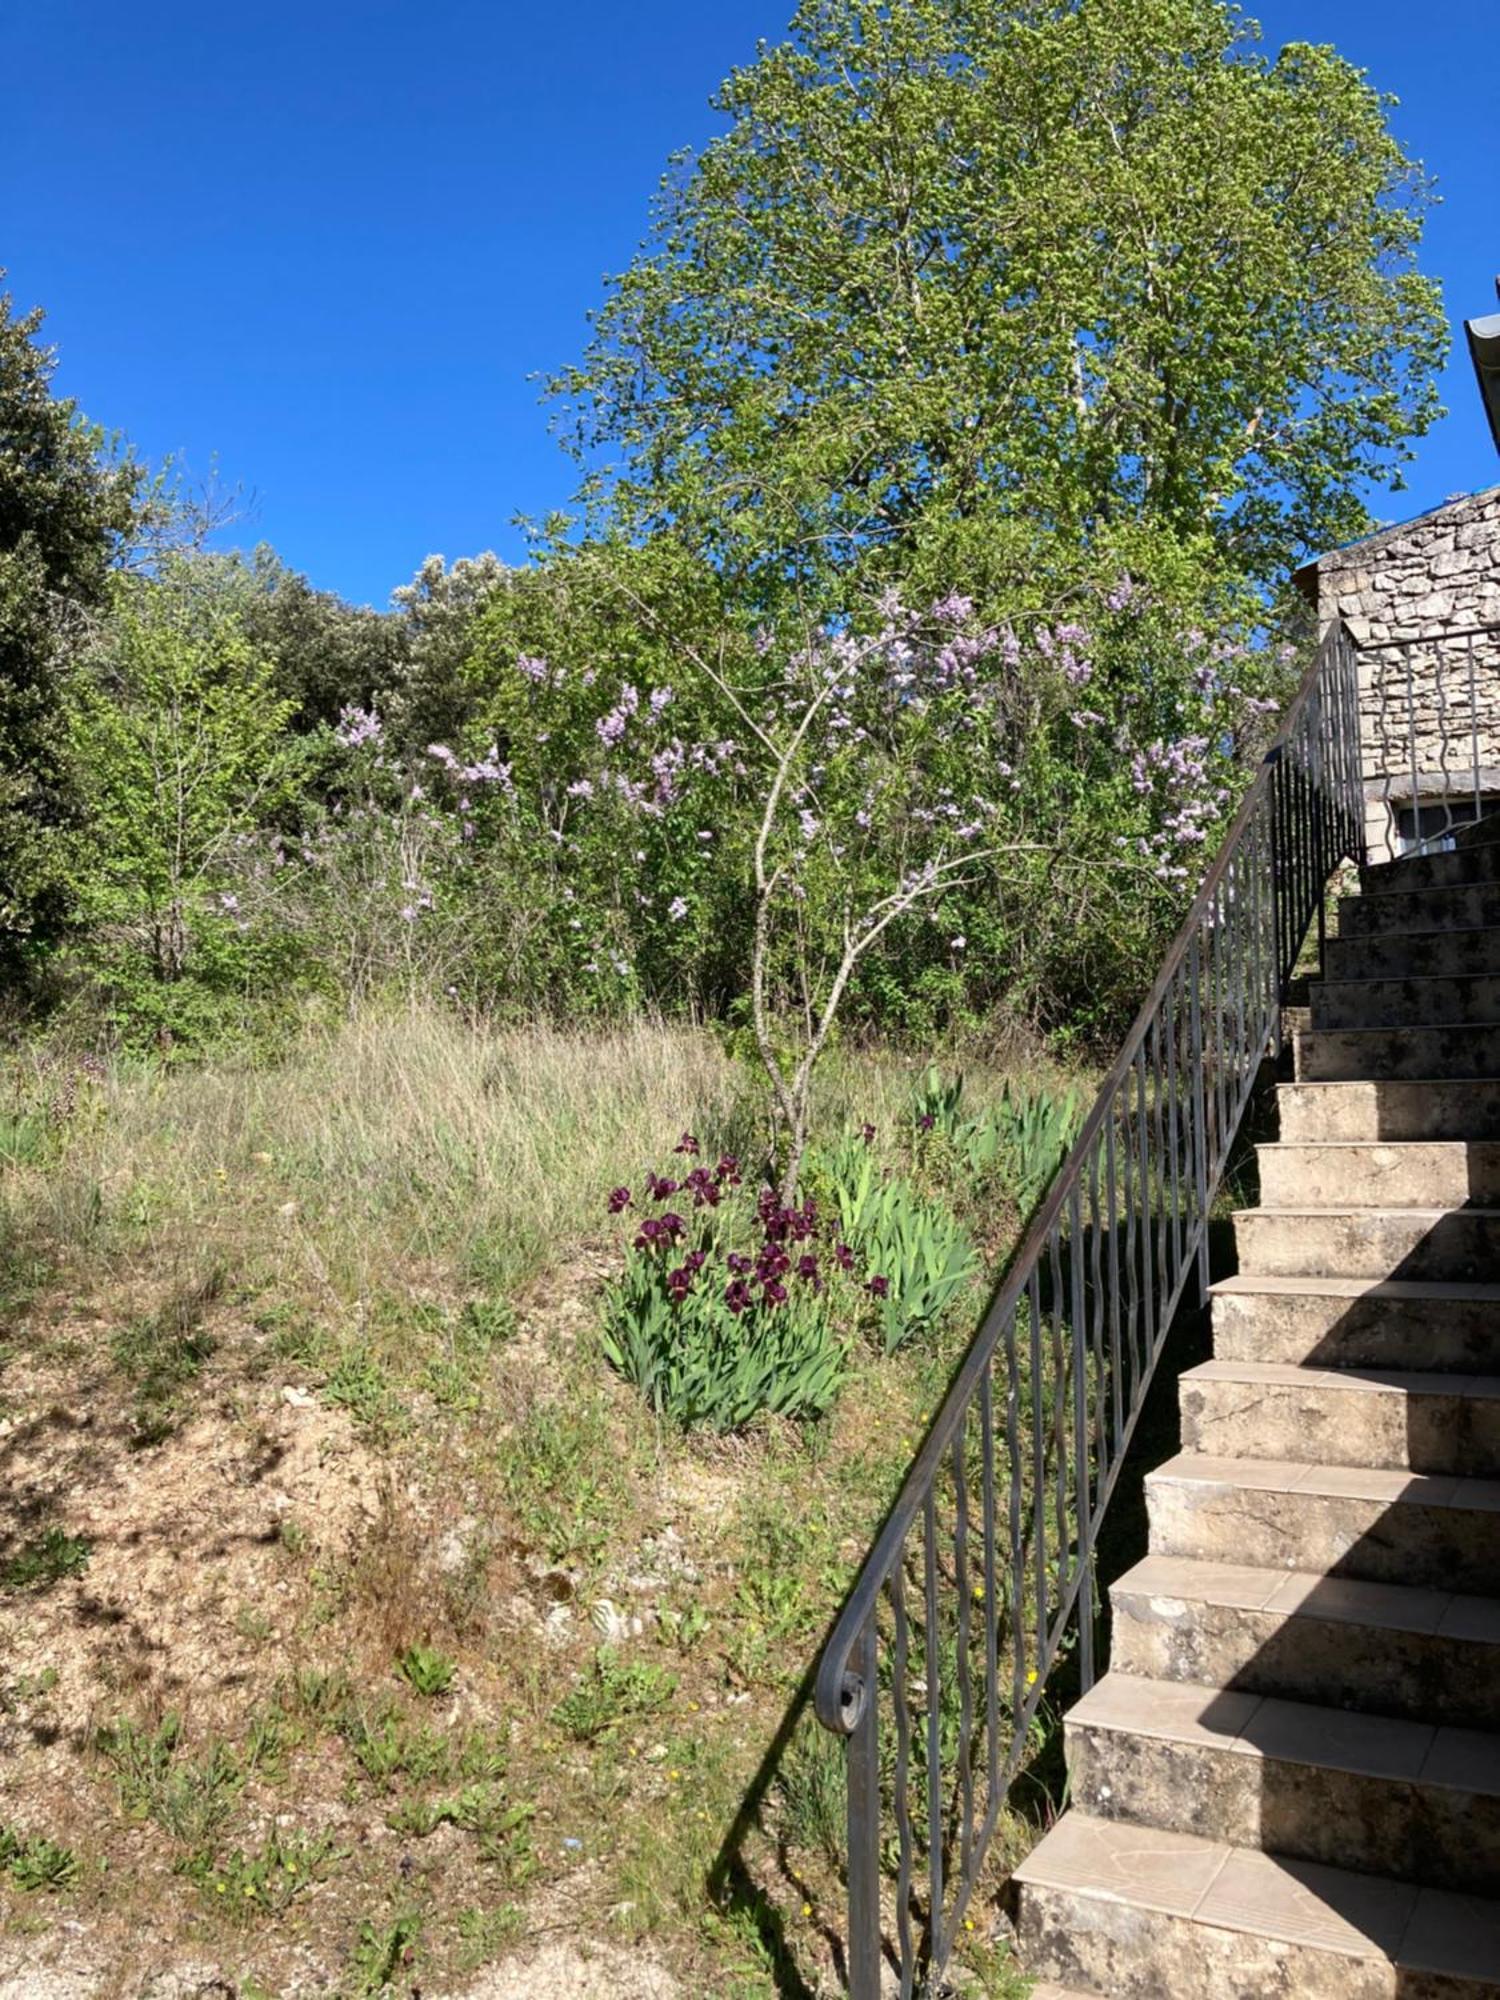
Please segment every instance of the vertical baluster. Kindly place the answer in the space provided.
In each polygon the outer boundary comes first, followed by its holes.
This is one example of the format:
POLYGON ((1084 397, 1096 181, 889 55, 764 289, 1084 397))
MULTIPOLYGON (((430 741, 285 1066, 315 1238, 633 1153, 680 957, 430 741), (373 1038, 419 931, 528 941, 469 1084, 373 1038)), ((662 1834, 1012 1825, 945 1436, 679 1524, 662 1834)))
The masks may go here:
POLYGON ((937 1536, 935 1485, 930 1485, 924 1500, 924 1604, 925 1630, 924 1658, 927 1712, 927 1824, 929 1895, 929 1921, 932 1956, 940 1964, 946 1955, 942 1819, 941 1720, 942 1678, 938 1591, 937 1536))
MULTIPOLYGON (((852 2000, 880 2000, 882 1985, 880 1893, 880 1816, 878 1644, 877 1613, 873 1609, 851 1657, 851 1668, 862 1688, 862 1708, 846 1743, 846 1809, 847 1813, 850 1989, 852 2000)), ((897 1677, 904 1700, 904 1673, 897 1677)))
POLYGON ((1414 830, 1419 848, 1425 846, 1426 817, 1423 809, 1419 775, 1413 673, 1412 645, 1408 642, 1401 647, 1401 656, 1404 663, 1405 693, 1414 818, 1414 830))
POLYGON ((1167 1141, 1164 1165, 1170 1183, 1163 1191, 1163 1201, 1170 1214, 1171 1267, 1165 1282, 1167 1295, 1171 1295, 1183 1266, 1186 1226, 1180 1168, 1181 1119, 1179 1115, 1178 1060, 1178 1021, 1181 996, 1181 969, 1173 975, 1163 996, 1161 1018, 1165 1024, 1165 1074, 1167 1141))
MULTIPOLYGON (((992 1367, 986 1366, 979 1387, 981 1450, 984 1613, 985 1617, 986 1783, 986 1810, 993 1815, 998 1801, 1000 1781, 998 1636, 1000 1611, 998 1591, 996 1481, 992 1367)), ((1010 1487, 1019 1487, 1019 1463, 1013 1456, 1007 1460, 1010 1487)))
POLYGON ((1078 1613, 1080 1628, 1080 1668, 1084 1692, 1093 1685, 1093 1611, 1090 1583, 1090 1555, 1092 1539, 1092 1497, 1090 1481, 1088 1353, 1085 1330, 1084 1245, 1080 1185, 1076 1178, 1068 1196, 1070 1289, 1071 1293, 1071 1364, 1073 1372, 1073 1442, 1077 1559, 1080 1578, 1078 1613))
POLYGON ((969 1509, 967 1470, 967 1422, 961 1423, 951 1448, 950 1461, 955 1492, 954 1575, 957 1604, 957 1644, 956 1667, 959 1701, 959 1774, 960 1846, 959 1893, 966 1896, 973 1883, 974 1784, 973 1761, 974 1712, 971 1657, 971 1586, 968 1555, 969 1509))
MULTIPOLYGON (((1124 1431, 1121 1289, 1121 1225, 1117 1160, 1116 1107, 1112 1103, 1105 1125, 1105 1169, 1108 1258, 1109 1362, 1115 1439, 1117 1450, 1124 1431)), ((1128 1257, 1128 1232, 1125 1247, 1128 1257)))
POLYGON ((1044 1425, 1046 1401, 1043 1362, 1040 1263, 1028 1281, 1027 1294, 1030 1328, 1031 1404, 1033 1492, 1033 1548, 1036 1565, 1035 1650, 1038 1663, 1042 1657, 1049 1618, 1046 1577, 1047 1557, 1046 1503, 1047 1491, 1044 1425))
POLYGON ((896 1741, 893 1780, 893 1799, 898 1845, 896 1916, 901 2000, 910 2000, 915 1988, 917 1967, 915 1941, 911 1919, 914 1843, 910 1806, 911 1717, 908 1690, 910 1639, 905 1597, 904 1550, 894 1566, 889 1586, 894 1618, 892 1705, 896 1741))
POLYGON ((1071 1540, 1068 1515, 1069 1500, 1068 1453, 1071 1416, 1069 1406, 1069 1366, 1072 1354, 1071 1329, 1065 1340, 1064 1316, 1066 1308, 1062 1274, 1061 1220, 1055 1221, 1049 1234, 1050 1304, 1049 1324, 1052 1377, 1052 1444, 1055 1454, 1053 1483, 1059 1596, 1068 1586, 1067 1564, 1071 1540))
MULTIPOLYGON (((1010 1314, 1004 1329, 1005 1369, 1005 1432, 1008 1475, 1007 1520, 1010 1548, 1010 1577, 1012 1696, 1011 1716, 1013 1729, 1022 1707, 1027 1649, 1025 1636, 1027 1617, 1022 1479, 1023 1462, 1020 1428, 1020 1366, 1016 1329, 1017 1313, 1010 1314)), ((1015 1755, 1014 1744, 1007 1754, 1015 1755)))
POLYGON ((1482 798, 1479 724, 1475 656, 1475 633, 1470 630, 1466 640, 1467 687, 1470 717, 1473 778, 1474 817, 1476 821, 1482 816, 1482 798))

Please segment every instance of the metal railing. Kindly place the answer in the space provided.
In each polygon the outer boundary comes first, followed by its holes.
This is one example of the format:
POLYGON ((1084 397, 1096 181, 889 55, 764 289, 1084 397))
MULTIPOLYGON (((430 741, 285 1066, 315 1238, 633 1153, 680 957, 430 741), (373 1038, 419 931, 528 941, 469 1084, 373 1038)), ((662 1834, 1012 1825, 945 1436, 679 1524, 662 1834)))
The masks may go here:
POLYGON ((1441 631, 1408 638, 1364 642, 1359 646, 1362 752, 1372 848, 1389 857, 1450 846, 1458 832, 1500 801, 1500 626, 1491 625, 1441 631))
POLYGON ((1206 1286, 1209 1217, 1235 1131, 1278 1026, 1285 987, 1336 863, 1364 852, 1358 661, 1343 627, 1333 628, 1287 714, 1098 1097, 995 1296, 845 1605, 819 1665, 814 1699, 820 1722, 847 1740, 848 1978, 853 2000, 878 2000, 887 1956, 898 1972, 903 2000, 943 1971, 959 1934, 1008 1793, 1034 1741, 1043 1689, 1062 1656, 1073 1649, 1083 1689, 1095 1679, 1096 1538, 1172 1316, 1190 1281, 1206 1286))

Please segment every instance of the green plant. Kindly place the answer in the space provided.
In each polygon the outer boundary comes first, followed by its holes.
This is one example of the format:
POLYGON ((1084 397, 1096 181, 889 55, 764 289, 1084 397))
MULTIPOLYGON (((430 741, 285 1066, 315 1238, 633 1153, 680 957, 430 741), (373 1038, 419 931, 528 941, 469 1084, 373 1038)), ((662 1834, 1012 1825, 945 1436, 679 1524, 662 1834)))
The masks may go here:
POLYGON ((528 1802, 512 1802, 502 1784, 493 1779, 471 1783, 455 1796, 428 1800, 408 1796, 388 1816, 387 1822, 394 1830, 424 1839, 444 1823, 476 1836, 482 1858, 499 1868, 508 1887, 519 1889, 535 1870, 536 1859, 529 1832, 536 1808, 528 1802))
POLYGON ((474 1971, 518 1938, 525 1929, 525 1912, 516 1904, 504 1904, 492 1909, 470 1907, 460 1910, 454 1923, 462 1948, 459 1955, 461 1970, 474 1971))
POLYGON ((0 1562, 0 1588, 17 1590, 35 1587, 45 1587, 67 1578, 80 1575, 87 1566, 92 1546, 86 1537, 72 1536, 60 1527, 54 1526, 43 1531, 0 1562))
POLYGON ((381 1361, 364 1345, 352 1347, 337 1361, 321 1391, 326 1402, 345 1409, 376 1442, 388 1442, 406 1431, 410 1415, 395 1391, 381 1361))
POLYGON ((413 1644, 397 1663, 397 1672, 419 1696, 433 1697, 446 1692, 452 1686, 456 1672, 455 1662, 439 1650, 422 1644, 413 1644))
POLYGON ((1048 1188, 1077 1133, 1083 1115, 1079 1094, 1072 1089, 1059 1096, 1041 1086, 1023 1095, 1006 1085, 995 1114, 995 1127, 1008 1164, 1017 1202, 1023 1214, 1028 1214, 1048 1188))
POLYGON ((855 1137, 845 1139, 827 1159, 826 1170, 834 1188, 843 1236, 871 1273, 867 1286, 873 1296, 883 1351, 889 1355, 914 1338, 931 1332, 979 1268, 979 1256, 953 1213, 939 1201, 922 1199, 909 1182, 881 1169, 872 1148, 855 1137))
POLYGON ((267 1837, 260 1848, 248 1854, 237 1849, 223 1858, 201 1853, 191 1858, 183 1871, 233 1920, 241 1923, 283 1912, 297 1896, 326 1873, 331 1864, 345 1856, 329 1835, 299 1837, 276 1829, 267 1837))
POLYGON ((29 1891, 55 1891, 70 1882, 78 1871, 78 1858, 72 1850, 42 1835, 23 1835, 0 1823, 0 1872, 7 1873, 18 1888, 29 1891))
POLYGON ((200 1278, 176 1289, 157 1313, 130 1321, 116 1336, 112 1348, 116 1364, 135 1384, 132 1443, 138 1449, 158 1443, 171 1434, 179 1418, 183 1392, 197 1378, 216 1345, 203 1321, 222 1294, 227 1273, 217 1264, 200 1278))
POLYGON ((822 1727, 808 1719, 797 1729, 786 1749, 775 1779, 784 1835, 794 1845, 811 1850, 836 1869, 843 1864, 846 1839, 846 1776, 843 1746, 822 1727))
POLYGON ((619 1455, 610 1437, 602 1399, 592 1389, 563 1399, 534 1403, 499 1449, 503 1491, 530 1543, 551 1562, 593 1561, 605 1546, 610 1526, 624 1501, 624 1485, 619 1455))
POLYGON ((183 1727, 180 1715, 170 1711, 154 1730, 146 1730, 126 1719, 98 1733, 98 1749, 113 1769, 122 1807, 130 1817, 153 1820, 174 1838, 195 1849, 211 1844, 234 1810, 249 1772, 227 1743, 213 1739, 195 1759, 182 1754, 183 1727))
POLYGON ((935 1064, 927 1069, 913 1096, 912 1118, 918 1134, 935 1131, 951 1137, 959 1127, 959 1115, 964 1083, 962 1073, 948 1080, 935 1064))
POLYGON ((422 1921, 418 1914, 407 1912, 382 1925, 368 1919, 361 1921, 350 1962, 350 1992, 364 2000, 387 1992, 415 1960, 422 1929, 422 1921))
POLYGON ((578 1741, 593 1742, 609 1739, 628 1720, 657 1713, 669 1703, 677 1687, 676 1677, 656 1665, 642 1662, 622 1663, 612 1649, 601 1646, 580 1683, 553 1708, 552 1720, 578 1741))

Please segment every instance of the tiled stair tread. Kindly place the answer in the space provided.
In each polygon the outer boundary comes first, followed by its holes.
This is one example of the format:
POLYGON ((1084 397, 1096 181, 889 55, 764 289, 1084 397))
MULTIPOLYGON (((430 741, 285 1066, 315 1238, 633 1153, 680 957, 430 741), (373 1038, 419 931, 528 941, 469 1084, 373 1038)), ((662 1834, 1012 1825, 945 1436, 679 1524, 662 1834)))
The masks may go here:
POLYGON ((1111 1587, 1111 1598, 1143 1598, 1339 1623, 1500 1646, 1500 1600, 1460 1595, 1440 1590, 1334 1577, 1318 1572, 1273 1569, 1194 1558, 1148 1554, 1111 1587))
POLYGON ((1215 1282, 1210 1289, 1213 1294, 1389 1299, 1393 1301, 1431 1300, 1445 1303, 1500 1302, 1500 1283, 1427 1279, 1382 1279, 1366 1276, 1342 1276, 1257 1273, 1235 1273, 1215 1282))
POLYGON ((1461 1729, 1180 1682, 1170 1682, 1116 1672, 1108 1674, 1067 1713, 1068 1725, 1326 1769, 1500 1799, 1500 1737, 1485 1731, 1461 1729))
MULTIPOLYGON (((1264 1141, 1255 1146, 1257 1153, 1336 1153, 1365 1152, 1387 1149, 1405 1154, 1429 1153, 1447 1157, 1467 1156, 1476 1151, 1491 1155, 1500 1155, 1500 1140, 1481 1138, 1468 1139, 1458 1138, 1407 1139, 1401 1138, 1358 1139, 1337 1138, 1264 1141)), ((1308 1088, 1337 1088, 1337 1085, 1307 1085, 1308 1088)))
POLYGON ((1132 1906, 1200 1924, 1424 1972, 1500 1984, 1500 1903, 1315 1864, 1291 1862, 1190 1834, 1168 1833, 1119 1821, 1098 1819, 1075 1810, 1067 1812, 1020 1867, 1016 1879, 1024 1886, 1132 1906))
POLYGON ((1387 1368, 1325 1368, 1310 1364, 1210 1359, 1182 1372, 1181 1382, 1228 1382, 1267 1387, 1317 1386, 1335 1388, 1353 1395, 1436 1395, 1446 1397, 1500 1399, 1500 1375, 1455 1373, 1387 1368))
POLYGON ((1349 1203, 1329 1204, 1265 1204, 1233 1211, 1235 1224, 1262 1217, 1282 1218, 1348 1216, 1365 1221, 1371 1216, 1386 1213, 1399 1215, 1405 1223, 1424 1216, 1434 1225, 1455 1215, 1500 1222, 1500 1207, 1475 1205, 1456 1208, 1450 1205, 1435 1206, 1429 1203, 1405 1205, 1386 1202, 1367 1206, 1349 1203))
POLYGON ((1221 1457, 1184 1451, 1148 1473, 1146 1484, 1165 1481, 1190 1482, 1210 1486, 1335 1498, 1358 1498, 1393 1507, 1404 1505, 1500 1513, 1500 1480, 1447 1475, 1428 1475, 1402 1470, 1221 1457))

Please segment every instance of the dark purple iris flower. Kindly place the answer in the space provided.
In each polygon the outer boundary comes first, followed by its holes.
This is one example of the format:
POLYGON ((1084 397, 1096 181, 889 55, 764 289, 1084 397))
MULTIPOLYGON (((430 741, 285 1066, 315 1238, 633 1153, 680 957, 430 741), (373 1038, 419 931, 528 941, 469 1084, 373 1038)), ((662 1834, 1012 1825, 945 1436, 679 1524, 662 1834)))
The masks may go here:
POLYGON ((611 1191, 608 1201, 609 1214, 619 1214, 632 1205, 632 1196, 629 1188, 620 1185, 611 1191))
POLYGON ((716 1171, 718 1180, 732 1186, 739 1186, 741 1177, 739 1161, 736 1156, 725 1154, 719 1159, 716 1171))
POLYGON ((776 1280, 764 1281, 762 1289, 764 1297, 769 1303, 778 1304, 786 1301, 788 1294, 785 1286, 776 1280))
POLYGON ((701 1151, 697 1138, 689 1132, 684 1132, 678 1144, 674 1149, 675 1153, 690 1156, 697 1156, 701 1151))
POLYGON ((798 1275, 805 1279, 815 1279, 819 1272, 819 1261, 816 1254, 805 1254, 798 1260, 797 1269, 798 1275))
POLYGON ((736 1278, 726 1289, 724 1296, 726 1305, 730 1312, 737 1315, 747 1309, 753 1302, 749 1287, 742 1278, 736 1278))
POLYGON ((855 1260, 852 1249, 846 1243, 838 1243, 835 1252, 835 1259, 840 1269, 847 1272, 853 1268, 855 1260))
POLYGON ((867 1288, 873 1297, 884 1300, 889 1294, 889 1281, 885 1276, 875 1275, 869 1279, 867 1288))
POLYGON ((861 1137, 867 1145, 873 1144, 876 1136, 876 1126, 867 1122, 861 1127, 861 1137))

